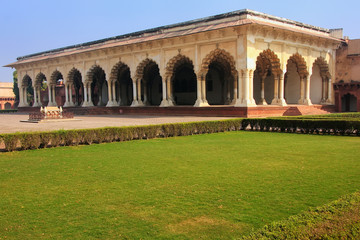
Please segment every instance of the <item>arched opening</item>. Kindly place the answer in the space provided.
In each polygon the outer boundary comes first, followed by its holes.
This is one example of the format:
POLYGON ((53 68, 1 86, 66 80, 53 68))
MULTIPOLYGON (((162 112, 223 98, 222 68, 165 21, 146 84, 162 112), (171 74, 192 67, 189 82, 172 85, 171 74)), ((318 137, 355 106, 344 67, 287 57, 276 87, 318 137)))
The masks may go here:
POLYGON ((224 67, 219 63, 219 62, 215 61, 209 65, 209 69, 206 75, 206 96, 207 100, 210 105, 221 105, 230 104, 230 92, 229 79, 226 75, 224 67))
POLYGON ((31 78, 27 75, 25 75, 22 81, 22 85, 25 89, 25 97, 24 101, 30 105, 28 106, 32 106, 34 102, 34 91, 32 82, 31 78))
POLYGON ((11 103, 7 102, 4 104, 4 109, 7 110, 11 109, 12 107, 11 103))
POLYGON ((110 82, 115 82, 115 100, 119 106, 130 106, 133 101, 133 86, 130 72, 130 68, 125 64, 121 62, 118 62, 113 68, 111 72, 110 82))
POLYGON ((280 61, 275 53, 269 49, 267 49, 261 53, 257 58, 256 66, 256 70, 254 71, 253 86, 253 93, 254 99, 258 105, 277 104, 279 103, 279 77, 282 72, 280 68, 280 61))
POLYGON ((314 64, 313 69, 313 71, 310 80, 310 98, 312 103, 315 104, 320 104, 322 99, 322 81, 320 73, 320 67, 316 64, 314 64))
POLYGON ((96 106, 104 106, 107 104, 108 100, 108 87, 104 70, 99 66, 95 66, 89 71, 88 75, 88 79, 91 83, 91 100, 95 107, 96 106))
POLYGON ((341 105, 342 112, 357 112, 357 97, 349 93, 342 96, 341 101, 342 107, 341 105))
POLYGON ((174 71, 172 80, 173 86, 173 100, 176 105, 194 105, 197 96, 196 93, 197 84, 196 81, 196 77, 192 63, 189 61, 179 61, 179 63, 174 67, 174 71))
POLYGON ((54 88, 55 86, 55 90, 54 92, 55 96, 52 96, 55 100, 57 106, 63 106, 65 102, 65 89, 63 81, 63 75, 58 71, 54 71, 50 79, 50 85, 54 88))
POLYGON ((139 79, 143 79, 141 84, 142 88, 142 99, 144 104, 147 105, 153 105, 157 106, 160 105, 162 98, 162 79, 159 72, 159 68, 155 61, 149 59, 145 59, 139 66, 137 71, 139 79))
POLYGON ((207 102, 211 105, 227 105, 231 104, 236 97, 234 92, 235 86, 235 77, 236 71, 235 66, 235 62, 233 58, 229 53, 224 50, 219 49, 215 49, 203 60, 202 65, 202 72, 206 73, 205 77, 206 83, 206 98, 207 102))
POLYGON ((312 74, 310 80, 310 98, 312 103, 315 104, 320 104, 325 103, 327 97, 326 94, 327 90, 326 83, 327 83, 330 76, 328 65, 325 60, 324 58, 320 57, 315 60, 315 61, 313 65, 312 74))
POLYGON ((35 81, 35 88, 36 94, 33 94, 39 99, 34 99, 34 106, 44 106, 48 105, 49 101, 48 87, 48 83, 46 77, 43 73, 40 73, 36 76, 35 81))
POLYGON ((285 75, 284 84, 285 94, 284 92, 284 97, 287 103, 291 104, 295 104, 303 102, 305 91, 304 92, 305 86, 305 79, 308 74, 306 64, 304 58, 300 54, 296 53, 290 57, 287 63, 287 71, 285 75))
POLYGON ((285 97, 287 103, 290 104, 297 104, 300 98, 300 77, 298 73, 297 74, 297 69, 296 64, 292 61, 289 60, 287 66, 287 71, 285 75, 284 83, 285 85, 285 90, 284 99, 285 97))
POLYGON ((70 84, 71 91, 69 91, 70 99, 74 104, 76 106, 81 106, 82 103, 84 98, 83 95, 84 91, 84 87, 82 81, 82 77, 81 72, 74 68, 69 72, 68 77, 68 81, 70 84))

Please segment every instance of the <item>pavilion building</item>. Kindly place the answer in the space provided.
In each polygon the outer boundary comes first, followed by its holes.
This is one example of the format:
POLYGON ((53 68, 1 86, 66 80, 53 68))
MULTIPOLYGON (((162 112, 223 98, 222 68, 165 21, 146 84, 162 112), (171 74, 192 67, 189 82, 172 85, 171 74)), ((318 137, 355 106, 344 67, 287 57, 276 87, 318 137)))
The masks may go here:
POLYGON ((330 30, 246 9, 228 13, 104 39, 33 54, 17 58, 16 62, 5 66, 15 68, 18 73, 20 96, 19 107, 28 107, 30 103, 27 96, 31 93, 31 107, 42 106, 41 87, 45 81, 47 85, 48 105, 53 106, 92 108, 96 106, 105 108, 140 109, 146 110, 145 106, 153 106, 161 112, 174 110, 178 106, 192 106, 197 109, 216 105, 220 109, 271 109, 275 106, 286 111, 291 106, 334 106, 333 79, 335 75, 336 51, 344 41, 341 29, 330 30), (63 83, 64 91, 56 91, 59 82, 63 83), (56 97, 57 92, 65 94, 62 98, 56 97))

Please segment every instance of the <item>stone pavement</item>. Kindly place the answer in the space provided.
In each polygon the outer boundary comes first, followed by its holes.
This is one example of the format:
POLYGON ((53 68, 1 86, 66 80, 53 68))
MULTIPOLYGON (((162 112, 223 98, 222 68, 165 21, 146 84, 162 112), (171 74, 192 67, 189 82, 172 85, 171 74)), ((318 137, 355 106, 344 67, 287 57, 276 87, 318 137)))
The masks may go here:
POLYGON ((0 114, 0 133, 24 132, 37 131, 43 131, 77 129, 96 128, 110 126, 115 127, 141 125, 159 124, 170 123, 184 122, 203 121, 207 121, 225 119, 230 119, 227 117, 209 117, 187 116, 155 116, 121 115, 109 115, 79 116, 75 116, 76 121, 67 120, 61 121, 50 121, 38 123, 19 122, 22 120, 28 120, 28 114, 22 113, 13 113, 11 114, 0 114))

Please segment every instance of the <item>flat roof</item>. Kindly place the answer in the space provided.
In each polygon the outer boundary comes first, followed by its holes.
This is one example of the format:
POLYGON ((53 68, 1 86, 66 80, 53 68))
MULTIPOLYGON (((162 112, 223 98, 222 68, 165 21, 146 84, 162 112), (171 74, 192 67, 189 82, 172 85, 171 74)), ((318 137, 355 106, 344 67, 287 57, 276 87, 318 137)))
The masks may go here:
MULTIPOLYGON (((201 32, 222 28, 229 26, 236 26, 255 23, 271 25, 268 23, 253 19, 252 20, 240 17, 247 15, 258 17, 263 19, 291 25, 304 29, 311 30, 324 34, 330 34, 330 29, 322 28, 283 18, 270 15, 247 9, 240 10, 231 12, 193 20, 183 22, 149 29, 102 39, 64 47, 18 57, 16 63, 6 65, 6 67, 11 67, 22 62, 28 62, 31 58, 36 58, 36 60, 43 60, 46 55, 48 59, 50 55, 64 56, 60 53, 69 52, 69 54, 73 54, 82 50, 94 50, 99 48, 94 46, 97 46, 107 44, 107 47, 112 47, 122 45, 148 41, 186 35, 201 32), (218 21, 214 23, 218 20, 226 19, 228 18, 232 18, 232 24, 225 24, 218 21), (176 28, 182 28, 175 34, 171 32, 171 30, 176 31, 176 28), (121 42, 123 44, 112 44, 121 42), (234 20, 238 15, 238 19, 234 21, 234 20)), ((274 23, 272 26, 275 27, 274 23)))

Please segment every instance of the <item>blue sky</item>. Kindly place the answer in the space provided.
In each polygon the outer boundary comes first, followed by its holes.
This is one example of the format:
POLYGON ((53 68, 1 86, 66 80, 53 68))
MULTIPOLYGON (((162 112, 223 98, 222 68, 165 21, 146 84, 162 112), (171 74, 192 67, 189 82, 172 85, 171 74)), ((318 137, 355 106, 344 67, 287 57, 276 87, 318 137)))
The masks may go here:
MULTIPOLYGON (((253 10, 325 28, 344 28, 344 35, 353 39, 360 38, 360 0, 341 1, 329 0, 305 0, 299 1, 267 0, 254 0, 250 1, 236 0, 183 0, 176 1, 166 0, 133 0, 127 1, 101 0, 0 0, 0 66, 15 62, 17 57, 33 53, 104 38, 146 29, 214 15, 247 8, 253 10)), ((13 69, 0 67, 0 82, 11 82, 13 69)))

